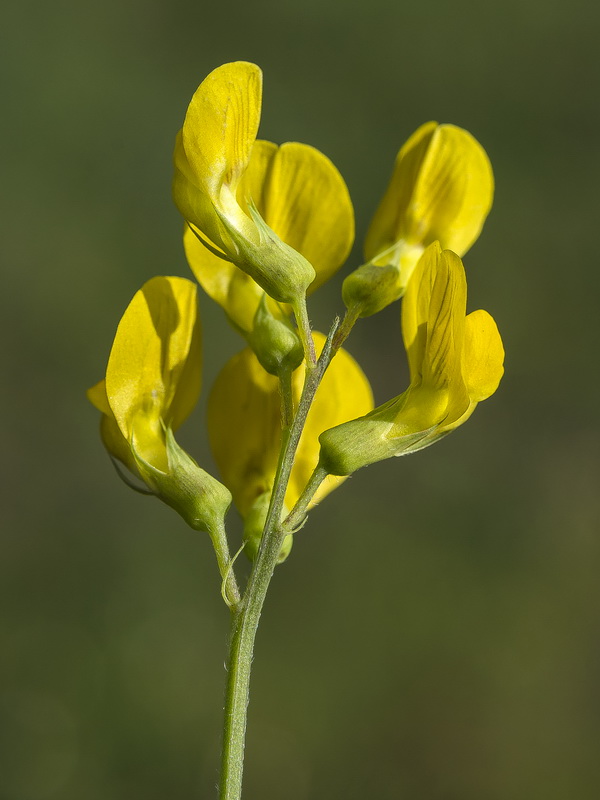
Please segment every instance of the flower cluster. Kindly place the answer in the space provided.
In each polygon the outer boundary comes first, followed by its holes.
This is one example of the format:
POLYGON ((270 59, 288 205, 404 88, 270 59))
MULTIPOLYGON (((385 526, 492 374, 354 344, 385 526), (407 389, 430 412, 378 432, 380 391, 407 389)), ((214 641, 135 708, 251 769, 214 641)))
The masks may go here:
POLYGON ((109 453, 140 487, 174 507, 192 527, 213 533, 221 527, 232 498, 245 522, 246 553, 254 559, 291 435, 293 463, 282 495, 281 520, 299 505, 304 512, 358 468, 379 460, 423 449, 465 422, 479 402, 495 392, 503 372, 503 347, 494 319, 485 311, 466 312, 466 280, 461 258, 479 235, 493 199, 493 174, 484 149, 465 129, 431 122, 421 126, 399 150, 390 182, 365 237, 365 263, 344 279, 342 295, 347 311, 344 322, 326 335, 311 331, 305 298, 341 269, 354 241, 354 211, 345 182, 329 158, 310 146, 293 142, 280 145, 257 139, 261 108, 262 73, 253 63, 234 62, 215 69, 196 90, 175 143, 173 197, 185 221, 183 242, 189 266, 202 289, 220 306, 247 346, 224 366, 208 398, 208 435, 223 484, 203 470, 177 443, 173 434, 197 404, 201 381, 200 331, 195 284, 180 277, 154 277, 136 293, 118 326, 104 380, 88 391, 89 400, 102 412, 100 435, 109 453), (401 329, 410 369, 410 386, 375 409, 370 385, 359 364, 340 346, 358 319, 372 315, 402 297, 401 329), (290 432, 301 416, 296 438, 290 432))

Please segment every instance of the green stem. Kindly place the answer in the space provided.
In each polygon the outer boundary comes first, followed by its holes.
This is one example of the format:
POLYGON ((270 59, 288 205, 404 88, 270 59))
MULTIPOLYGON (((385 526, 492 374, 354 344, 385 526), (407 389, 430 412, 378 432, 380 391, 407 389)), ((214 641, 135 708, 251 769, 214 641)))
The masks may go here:
POLYGON ((233 609, 240 601, 240 593, 235 576, 229 551, 227 536, 223 522, 221 520, 209 533, 216 554, 218 567, 223 581, 222 593, 226 603, 233 609))
POLYGON ((304 295, 292 305, 298 328, 299 334, 303 344, 307 367, 309 373, 313 371, 316 367, 316 356, 311 331, 306 304, 306 295, 304 295))
POLYGON ((241 798, 245 737, 250 676, 255 637, 262 608, 272 574, 284 539, 284 533, 274 532, 269 538, 268 545, 259 552, 243 599, 238 609, 233 611, 225 705, 223 750, 219 796, 220 800, 237 800, 241 798))
POLYGON ((343 320, 338 328, 333 340, 332 349, 332 358, 346 340, 355 324, 360 316, 361 308, 362 308, 360 304, 355 304, 347 310, 343 320))
POLYGON ((282 371, 279 377, 279 382, 281 401, 282 429, 285 430, 290 428, 293 421, 294 407, 292 385, 292 371, 288 369, 282 371))
POLYGON ((243 764, 250 676, 255 637, 262 609, 270 581, 277 562, 283 541, 288 532, 281 527, 281 518, 286 490, 296 451, 313 398, 330 361, 332 340, 337 328, 337 320, 330 333, 319 360, 312 371, 307 369, 305 382, 296 415, 290 428, 283 431, 281 451, 269 509, 259 549, 243 598, 237 607, 232 609, 232 620, 227 684, 225 701, 224 734, 219 800, 241 800, 243 764))
POLYGON ((303 524, 310 504, 315 494, 328 474, 324 468, 319 465, 317 465, 297 502, 292 510, 281 525, 282 530, 286 533, 293 533, 303 524))

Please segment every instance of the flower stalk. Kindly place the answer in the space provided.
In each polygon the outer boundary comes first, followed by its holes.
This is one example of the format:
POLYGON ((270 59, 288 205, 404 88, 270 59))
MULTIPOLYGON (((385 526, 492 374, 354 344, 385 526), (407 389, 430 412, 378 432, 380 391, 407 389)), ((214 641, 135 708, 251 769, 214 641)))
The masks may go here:
POLYGON ((268 589, 285 537, 293 531, 281 522, 286 491, 297 449, 313 399, 332 357, 332 344, 338 325, 336 318, 314 370, 307 372, 303 391, 297 410, 290 427, 283 430, 279 462, 268 513, 258 553, 243 596, 238 606, 232 609, 230 645, 227 669, 228 673, 224 712, 223 744, 219 793, 219 800, 237 800, 241 799, 245 738, 250 678, 255 638, 262 609, 268 589))

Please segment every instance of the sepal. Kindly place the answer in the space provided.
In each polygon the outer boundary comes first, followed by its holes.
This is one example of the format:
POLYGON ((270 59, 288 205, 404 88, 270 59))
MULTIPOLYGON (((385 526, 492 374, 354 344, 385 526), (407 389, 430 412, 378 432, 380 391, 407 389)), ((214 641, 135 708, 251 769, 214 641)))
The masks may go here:
POLYGON ((378 312, 399 298, 402 293, 399 268, 391 264, 380 266, 370 263, 359 267, 344 280, 342 287, 342 294, 343 302, 349 310, 355 308, 360 309, 359 317, 368 317, 378 312))
POLYGON ((344 280, 342 291, 343 301, 348 309, 359 308, 359 317, 368 317, 380 311, 403 296, 409 279, 424 251, 423 246, 410 244, 401 241, 371 261, 359 267, 344 280))
POLYGON ((350 421, 322 433, 318 440, 321 446, 319 463, 330 475, 348 476, 363 467, 391 457, 406 455, 422 449, 435 441, 435 434, 440 425, 436 424, 422 430, 409 431, 393 436, 394 424, 407 402, 410 389, 404 394, 390 401, 364 417, 350 421))
POLYGON ((181 515, 188 525, 195 530, 211 532, 221 525, 232 501, 231 493, 225 486, 199 467, 195 461, 177 444, 171 429, 166 429, 165 434, 167 469, 163 472, 143 458, 136 446, 135 429, 130 444, 139 474, 152 492, 181 515))
POLYGON ((253 203, 248 201, 248 210, 255 227, 256 235, 250 239, 245 230, 241 230, 216 208, 216 212, 234 250, 228 254, 233 263, 256 281, 270 297, 278 301, 294 305, 303 298, 309 285, 314 281, 317 273, 305 257, 280 239, 262 218, 253 203))

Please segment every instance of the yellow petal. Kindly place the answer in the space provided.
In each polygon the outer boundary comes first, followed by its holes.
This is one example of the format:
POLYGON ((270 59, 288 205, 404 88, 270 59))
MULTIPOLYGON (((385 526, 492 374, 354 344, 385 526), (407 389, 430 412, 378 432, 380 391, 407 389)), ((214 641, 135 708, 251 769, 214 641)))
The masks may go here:
POLYGON ((418 262, 402 302, 401 311, 401 323, 403 340, 407 355, 412 383, 420 378, 427 337, 427 327, 429 308, 427 295, 431 293, 435 272, 436 264, 441 258, 441 248, 438 242, 434 242, 427 249, 418 262), (428 285, 421 287, 427 277, 428 285))
POLYGON ((402 317, 403 333, 411 371, 411 386, 391 434, 395 436, 439 426, 434 438, 451 430, 466 421, 479 401, 491 395, 497 387, 502 376, 504 353, 500 336, 493 318, 486 311, 477 311, 466 316, 466 279, 461 259, 450 251, 441 251, 437 243, 428 248, 418 264, 403 301, 402 317))
POLYGON ((461 260, 451 251, 443 251, 437 241, 427 248, 419 261, 407 289, 402 306, 402 332, 409 363, 411 383, 422 381, 434 386, 446 385, 459 376, 464 333, 466 301, 466 278, 461 260))
POLYGON ((397 155, 391 179, 366 235, 364 250, 367 261, 374 259, 379 254, 395 245, 398 240, 406 238, 406 218, 411 204, 412 194, 418 182, 420 170, 430 144, 433 134, 437 127, 437 122, 428 122, 421 126, 402 147, 397 155))
POLYGON ((96 409, 109 416, 112 414, 106 393, 106 388, 105 379, 103 379, 87 390, 86 395, 88 399, 96 409))
POLYGON ((465 336, 462 364, 463 376, 472 402, 479 402, 489 397, 496 391, 503 374, 504 350, 501 338, 496 324, 493 318, 485 310, 478 310, 471 313, 466 317, 465 336))
POLYGON ((494 187, 493 173, 487 155, 477 140, 465 130, 452 125, 429 122, 419 128, 401 149, 397 157, 392 177, 367 234, 364 253, 369 261, 401 241, 410 247, 417 245, 425 246, 438 239, 443 249, 449 249, 462 256, 477 239, 492 204, 494 187))
POLYGON ((110 416, 102 414, 100 425, 100 432, 102 441, 109 454, 126 466, 133 475, 140 477, 135 460, 129 444, 121 432, 112 414, 110 416))
POLYGON ((218 201, 222 186, 229 187, 234 194, 238 182, 248 163, 260 120, 262 85, 262 72, 255 64, 240 61, 222 65, 210 73, 200 85, 193 96, 187 111, 182 133, 182 142, 186 157, 198 186, 204 189, 208 195, 218 201))
POLYGON ((266 216, 268 206, 267 197, 269 187, 268 180, 274 159, 279 148, 277 144, 257 138, 253 145, 249 162, 247 168, 238 185, 237 192, 237 199, 243 209, 248 213, 248 207, 249 199, 253 202, 263 219, 272 227, 266 216))
MULTIPOLYGON (((186 280, 185 286, 178 285, 176 299, 180 314, 179 341, 175 343, 171 352, 171 368, 170 381, 175 384, 172 402, 166 410, 164 419, 165 423, 172 431, 176 431, 190 415, 196 406, 201 391, 202 379, 202 328, 198 311, 196 287, 192 284, 193 289, 188 288, 186 280), (177 360, 176 346, 180 348, 179 353, 183 361, 177 360)), ((176 282, 185 280, 177 277, 176 282)))
POLYGON ((464 414, 470 403, 462 372, 462 360, 465 332, 466 294, 466 278, 461 260, 455 253, 441 249, 437 242, 429 246, 421 258, 409 283, 402 306, 402 330, 411 373, 411 385, 390 433, 391 438, 409 435, 442 423, 446 420, 454 420, 464 414))
POLYGON ((176 136, 174 155, 173 199, 183 218, 201 227, 204 238, 209 240, 212 247, 222 252, 226 250, 230 243, 229 238, 215 209, 213 200, 205 190, 197 186, 198 181, 189 164, 183 147, 182 130, 176 136))
POLYGON ((421 304, 428 303, 427 339, 422 369, 423 381, 434 386, 451 386, 461 376, 461 358, 464 336, 466 308, 466 278, 463 266, 459 257, 451 251, 445 250, 441 254, 432 277, 426 276, 420 286, 421 304))
POLYGON ((235 266, 214 255, 201 242, 187 224, 184 231, 184 248, 189 265, 196 278, 206 293, 223 308, 235 326, 244 334, 252 331, 254 318, 264 291, 250 276, 235 266))
MULTIPOLYGON (((216 462, 242 516, 247 514, 257 497, 272 489, 276 470, 281 438, 281 419, 278 380, 264 371, 251 351, 247 349, 232 358, 219 375, 209 398, 208 421, 210 443, 216 462)), ((351 356, 343 350, 336 355, 316 395, 300 442, 285 501, 288 510, 294 505, 318 461, 319 451, 318 436, 325 429, 371 409, 373 402, 369 384, 361 369, 351 356)), ((300 396, 304 378, 304 368, 300 367, 293 375, 293 392, 296 403, 300 396)), ((317 501, 339 484, 339 479, 328 478, 318 494, 317 501)), ((321 349, 325 340, 322 334, 314 333, 316 351, 321 349)))
POLYGON ((258 496, 271 489, 277 465, 280 441, 281 419, 278 380, 263 369, 250 349, 246 349, 229 359, 217 378, 208 399, 207 420, 210 445, 224 483, 231 490, 236 506, 244 517, 258 496))
POLYGON ((147 282, 135 295, 119 323, 110 355, 106 375, 106 391, 111 409, 120 430, 127 441, 131 440, 135 421, 136 437, 140 435, 138 428, 151 428, 158 436, 161 424, 175 428, 188 416, 195 404, 200 390, 201 371, 200 354, 200 328, 197 314, 196 287, 191 281, 175 277, 156 277, 147 282))
POLYGON ((116 422, 107 398, 105 378, 86 391, 88 398, 95 408, 102 412, 100 427, 101 438, 105 447, 111 456, 127 466, 134 475, 139 476, 135 461, 128 442, 124 437, 116 422))
POLYGON ((348 190, 339 172, 330 160, 318 150, 308 145, 292 142, 277 146, 269 142, 256 141, 249 167, 238 189, 238 198, 242 204, 251 196, 264 220, 282 240, 304 256, 316 270, 316 277, 309 290, 314 291, 334 274, 346 260, 354 240, 354 213, 348 190))

